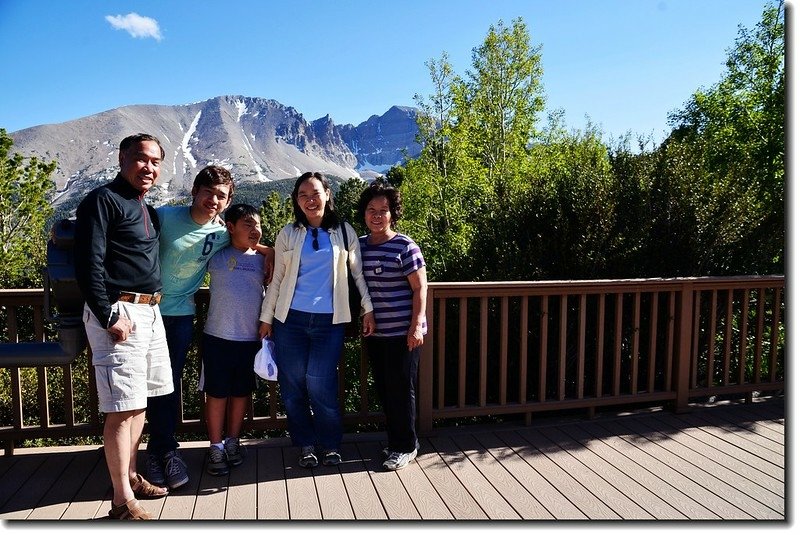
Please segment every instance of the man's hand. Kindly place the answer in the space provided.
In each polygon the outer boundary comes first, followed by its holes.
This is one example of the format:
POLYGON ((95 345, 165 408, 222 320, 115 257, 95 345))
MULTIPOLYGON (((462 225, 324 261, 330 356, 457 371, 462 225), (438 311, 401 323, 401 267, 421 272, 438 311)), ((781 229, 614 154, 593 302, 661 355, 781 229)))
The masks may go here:
POLYGON ((118 320, 111 326, 107 328, 107 330, 116 344, 126 341, 129 335, 134 329, 134 325, 127 317, 119 316, 118 320))

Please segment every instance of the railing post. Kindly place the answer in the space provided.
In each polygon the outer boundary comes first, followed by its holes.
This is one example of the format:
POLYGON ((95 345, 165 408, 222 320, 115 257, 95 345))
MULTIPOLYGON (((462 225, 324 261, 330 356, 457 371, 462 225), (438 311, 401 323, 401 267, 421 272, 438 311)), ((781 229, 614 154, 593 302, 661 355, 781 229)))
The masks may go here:
POLYGON ((434 333, 436 333, 433 320, 434 298, 434 292, 432 287, 428 285, 426 300, 426 319, 428 330, 422 349, 421 361, 419 365, 418 390, 418 427, 420 433, 428 433, 432 431, 433 425, 432 419, 433 407, 433 366, 435 340, 434 333))
POLYGON ((692 283, 685 282, 681 286, 679 301, 679 314, 676 333, 678 353, 676 358, 673 379, 673 388, 676 394, 674 411, 678 413, 688 412, 689 389, 691 382, 691 356, 693 319, 692 314, 694 303, 694 293, 692 283))

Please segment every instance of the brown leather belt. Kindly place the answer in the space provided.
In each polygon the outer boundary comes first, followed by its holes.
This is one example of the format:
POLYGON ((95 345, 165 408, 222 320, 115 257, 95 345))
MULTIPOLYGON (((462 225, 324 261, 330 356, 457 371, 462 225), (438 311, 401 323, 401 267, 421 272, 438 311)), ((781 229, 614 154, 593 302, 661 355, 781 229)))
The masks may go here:
POLYGON ((153 294, 147 294, 132 292, 126 292, 124 291, 119 294, 118 300, 135 304, 147 304, 151 306, 155 306, 160 302, 162 295, 159 291, 153 294))

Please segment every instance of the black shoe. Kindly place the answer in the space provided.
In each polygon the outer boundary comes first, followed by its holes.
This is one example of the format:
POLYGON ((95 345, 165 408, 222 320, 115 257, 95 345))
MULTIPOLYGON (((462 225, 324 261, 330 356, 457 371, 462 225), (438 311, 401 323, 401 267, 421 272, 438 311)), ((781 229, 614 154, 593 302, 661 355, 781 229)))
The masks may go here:
POLYGON ((322 463, 326 466, 334 466, 339 464, 343 461, 339 452, 335 450, 329 450, 324 453, 322 463))
POLYGON ((216 476, 220 476, 228 474, 229 470, 224 450, 212 445, 209 447, 206 465, 206 471, 210 474, 216 476))
POLYGON ((313 446, 304 446, 301 450, 301 454, 298 462, 299 466, 306 468, 312 468, 318 466, 318 459, 315 454, 313 446))
POLYGON ((166 485, 171 489, 175 489, 189 482, 189 477, 187 467, 185 463, 176 450, 174 450, 164 455, 163 459, 165 464, 166 485))

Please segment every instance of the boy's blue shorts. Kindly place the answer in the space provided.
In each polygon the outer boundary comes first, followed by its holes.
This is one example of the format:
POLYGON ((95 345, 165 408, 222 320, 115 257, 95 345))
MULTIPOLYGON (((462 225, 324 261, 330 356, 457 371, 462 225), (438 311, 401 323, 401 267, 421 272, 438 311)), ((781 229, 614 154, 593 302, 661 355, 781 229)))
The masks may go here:
POLYGON ((202 367, 199 388, 208 395, 215 398, 240 397, 249 396, 257 387, 256 376, 253 370, 255 356, 261 347, 261 341, 236 341, 226 340, 203 333, 202 344, 202 367))

